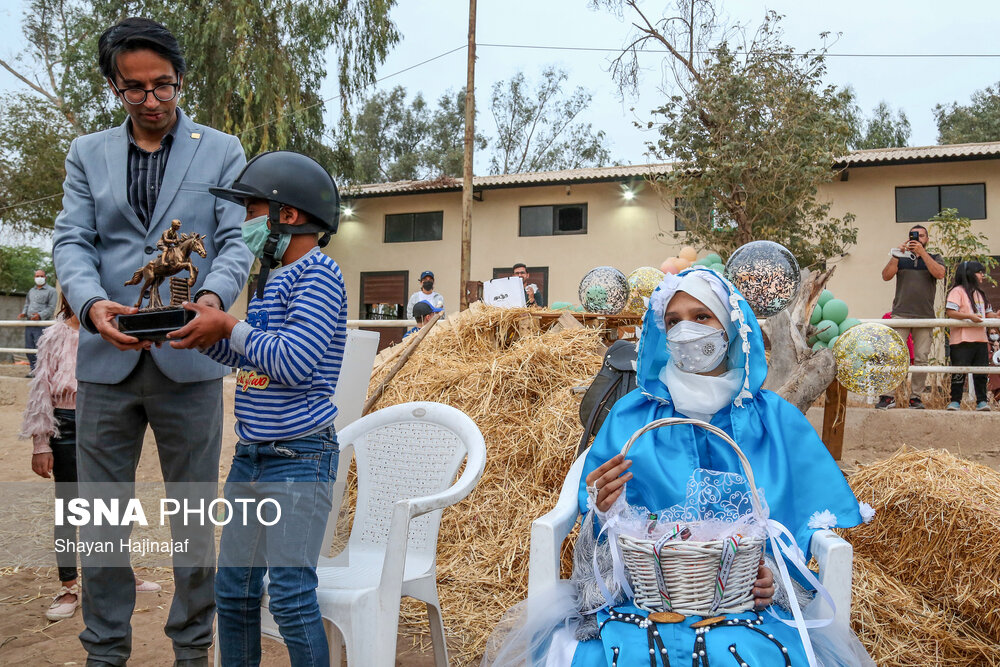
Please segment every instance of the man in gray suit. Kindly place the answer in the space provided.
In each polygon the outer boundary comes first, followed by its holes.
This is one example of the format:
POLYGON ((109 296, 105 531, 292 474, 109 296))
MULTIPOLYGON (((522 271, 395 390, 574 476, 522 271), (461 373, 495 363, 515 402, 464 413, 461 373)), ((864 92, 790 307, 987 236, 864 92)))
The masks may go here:
MULTIPOLYGON (((100 68, 129 115, 123 125, 75 139, 67 155, 63 207, 55 223, 53 258, 67 298, 82 322, 78 352, 77 453, 80 485, 98 495, 130 496, 146 427, 152 427, 168 495, 184 494, 192 482, 203 483, 196 496, 215 498, 222 431, 222 378, 229 370, 195 351, 155 346, 117 331, 115 317, 133 311, 138 288, 123 286, 137 268, 154 257, 156 243, 173 219, 181 219, 183 232, 203 234, 207 258, 193 257, 200 270, 192 292, 197 303, 227 310, 245 284, 252 258, 241 238, 242 208, 211 196, 209 187, 229 187, 246 162, 238 139, 192 121, 177 106, 186 65, 176 40, 164 26, 149 19, 127 18, 105 31, 99 39, 100 68)), ((170 525, 174 539, 190 539, 185 560, 174 555, 175 594, 164 631, 173 641, 176 665, 206 665, 212 636, 214 561, 212 526, 183 526, 180 518, 170 525)), ((131 650, 130 620, 136 596, 127 552, 114 559, 106 554, 83 559, 83 615, 86 627, 79 637, 88 653, 87 666, 125 665, 131 650)), ((82 526, 80 540, 97 535, 118 542, 130 529, 82 526)))

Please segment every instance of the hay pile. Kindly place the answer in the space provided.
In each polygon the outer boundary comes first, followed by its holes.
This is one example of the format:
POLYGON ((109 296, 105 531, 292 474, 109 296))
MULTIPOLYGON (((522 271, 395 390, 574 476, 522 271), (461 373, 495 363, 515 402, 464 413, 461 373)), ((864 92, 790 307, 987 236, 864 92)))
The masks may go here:
MULTIPOLYGON (((460 504, 444 512, 438 544, 438 588, 443 609, 452 665, 477 663, 487 639, 504 611, 526 597, 531 521, 552 509, 582 432, 578 416, 579 399, 570 394, 570 387, 587 384, 601 365, 599 330, 589 328, 542 332, 523 310, 474 307, 437 325, 387 387, 374 409, 414 400, 431 400, 449 404, 468 414, 481 429, 488 449, 485 472, 475 491, 460 504)), ((416 635, 427 632, 423 607, 404 604, 403 629, 416 635)), ((374 390, 393 362, 389 351, 386 362, 373 376, 371 386, 374 390)))
POLYGON ((853 620, 856 631, 877 664, 887 667, 935 665, 1000 665, 1000 560, 997 539, 1000 534, 1000 472, 956 457, 945 450, 914 450, 904 447, 889 459, 863 467, 848 479, 858 498, 873 505, 879 511, 873 521, 845 532, 855 551, 853 620))

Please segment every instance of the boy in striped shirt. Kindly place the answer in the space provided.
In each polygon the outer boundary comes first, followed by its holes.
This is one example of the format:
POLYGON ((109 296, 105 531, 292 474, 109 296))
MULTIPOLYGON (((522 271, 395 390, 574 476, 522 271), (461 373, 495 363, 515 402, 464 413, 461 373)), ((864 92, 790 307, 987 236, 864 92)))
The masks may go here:
POLYGON ((236 430, 239 439, 224 494, 234 508, 242 498, 256 501, 244 515, 235 512, 223 530, 215 585, 219 648, 223 665, 258 665, 260 661, 260 608, 265 570, 269 575, 269 611, 277 622, 293 667, 329 664, 329 649, 316 597, 316 566, 331 507, 339 450, 333 423, 338 410, 332 401, 346 344, 346 296, 341 272, 336 262, 321 251, 339 222, 339 198, 334 181, 322 166, 305 156, 287 150, 261 154, 249 162, 231 188, 211 188, 213 195, 245 205, 248 213, 241 233, 250 250, 262 260, 256 295, 250 302, 244 323, 219 310, 189 303, 184 306, 199 313, 192 322, 170 335, 173 347, 196 347, 221 364, 239 367, 235 400, 236 430))

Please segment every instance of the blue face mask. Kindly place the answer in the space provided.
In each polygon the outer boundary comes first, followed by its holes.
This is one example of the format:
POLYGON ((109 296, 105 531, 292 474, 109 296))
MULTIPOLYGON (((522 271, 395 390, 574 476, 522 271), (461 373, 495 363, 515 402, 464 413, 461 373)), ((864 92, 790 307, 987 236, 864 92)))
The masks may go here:
MULTIPOLYGON (((241 235, 246 245, 255 257, 259 258, 263 256, 264 247, 270 232, 267 214, 245 221, 241 227, 241 235)), ((279 240, 274 257, 280 261, 291 240, 291 234, 284 233, 279 235, 279 240)))

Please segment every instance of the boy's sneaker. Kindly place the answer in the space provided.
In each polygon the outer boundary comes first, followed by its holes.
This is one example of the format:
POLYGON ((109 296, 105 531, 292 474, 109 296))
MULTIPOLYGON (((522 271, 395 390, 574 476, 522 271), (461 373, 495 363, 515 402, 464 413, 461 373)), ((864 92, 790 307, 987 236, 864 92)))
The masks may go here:
POLYGON ((909 409, 918 409, 922 410, 926 408, 925 407, 920 398, 914 396, 909 399, 909 409))
POLYGON ((981 401, 977 403, 976 411, 991 411, 991 407, 987 401, 981 401))
POLYGON ((895 398, 893 396, 881 395, 875 409, 886 410, 892 408, 896 406, 895 398))
POLYGON ((946 406, 946 410, 951 411, 958 411, 962 408, 959 402, 951 402, 946 406))

